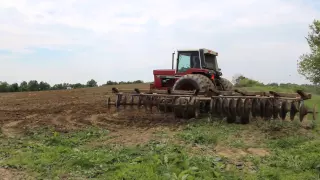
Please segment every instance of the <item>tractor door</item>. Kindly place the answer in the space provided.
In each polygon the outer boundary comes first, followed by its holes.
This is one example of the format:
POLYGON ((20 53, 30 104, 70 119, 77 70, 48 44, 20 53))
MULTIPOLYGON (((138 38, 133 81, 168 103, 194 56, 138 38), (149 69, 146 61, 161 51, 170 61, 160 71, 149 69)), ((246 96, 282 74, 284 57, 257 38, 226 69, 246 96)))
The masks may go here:
POLYGON ((176 74, 179 76, 186 74, 187 71, 191 68, 196 68, 201 69, 201 63, 199 57, 199 52, 197 51, 180 51, 179 53, 178 51, 177 63, 176 74))

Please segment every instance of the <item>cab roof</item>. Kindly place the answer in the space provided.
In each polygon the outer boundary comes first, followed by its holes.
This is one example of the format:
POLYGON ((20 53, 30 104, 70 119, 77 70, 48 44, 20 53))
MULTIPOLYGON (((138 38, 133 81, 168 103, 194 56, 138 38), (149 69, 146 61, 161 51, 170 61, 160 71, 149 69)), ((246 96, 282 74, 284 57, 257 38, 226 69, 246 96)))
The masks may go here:
POLYGON ((201 49, 180 49, 176 50, 179 52, 180 50, 180 52, 187 51, 196 51, 203 50, 205 54, 212 54, 218 56, 218 52, 215 52, 215 51, 204 48, 199 48, 201 49))

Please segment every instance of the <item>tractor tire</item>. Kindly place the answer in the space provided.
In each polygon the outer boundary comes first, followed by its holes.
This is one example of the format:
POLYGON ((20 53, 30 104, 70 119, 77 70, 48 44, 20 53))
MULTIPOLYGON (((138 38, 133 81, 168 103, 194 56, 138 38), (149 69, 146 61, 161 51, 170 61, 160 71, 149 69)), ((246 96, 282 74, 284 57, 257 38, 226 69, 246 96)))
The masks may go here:
POLYGON ((228 80, 224 78, 220 78, 220 82, 221 84, 222 90, 226 91, 230 91, 233 90, 233 84, 228 80))
POLYGON ((201 91, 206 91, 209 89, 207 88, 214 89, 215 89, 215 85, 213 84, 212 80, 205 76, 201 74, 187 74, 178 79, 175 83, 172 89, 173 91, 176 90, 190 90, 190 91, 198 89, 201 91))

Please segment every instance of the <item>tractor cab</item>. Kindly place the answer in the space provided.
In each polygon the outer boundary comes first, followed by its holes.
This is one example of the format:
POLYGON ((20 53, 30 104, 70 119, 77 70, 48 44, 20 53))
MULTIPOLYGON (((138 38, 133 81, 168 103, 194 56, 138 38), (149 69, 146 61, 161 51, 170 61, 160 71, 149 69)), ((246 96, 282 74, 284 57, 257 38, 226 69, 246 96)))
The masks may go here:
POLYGON ((218 53, 211 50, 205 49, 198 49, 194 50, 178 50, 177 53, 176 73, 179 74, 183 74, 190 69, 203 69, 208 70, 214 73, 214 74, 221 75, 220 69, 218 68, 217 59, 218 53))
MULTIPOLYGON (((154 83, 151 83, 150 88, 153 89, 166 89, 170 88, 177 89, 186 89, 186 85, 180 85, 185 83, 183 82, 188 82, 188 89, 194 89, 194 87, 190 85, 189 81, 190 82, 188 78, 192 76, 192 78, 200 78, 208 84, 211 84, 219 89, 226 89, 224 88, 220 88, 223 80, 221 80, 222 73, 220 68, 218 67, 217 60, 218 53, 214 51, 202 48, 203 49, 183 50, 177 50, 177 54, 175 59, 175 53, 172 54, 172 69, 163 69, 153 70, 154 79, 154 83), (176 58, 176 64, 173 62, 176 58)), ((197 85, 202 88, 207 85, 197 85)), ((194 84, 199 84, 199 82, 194 82, 194 84)))

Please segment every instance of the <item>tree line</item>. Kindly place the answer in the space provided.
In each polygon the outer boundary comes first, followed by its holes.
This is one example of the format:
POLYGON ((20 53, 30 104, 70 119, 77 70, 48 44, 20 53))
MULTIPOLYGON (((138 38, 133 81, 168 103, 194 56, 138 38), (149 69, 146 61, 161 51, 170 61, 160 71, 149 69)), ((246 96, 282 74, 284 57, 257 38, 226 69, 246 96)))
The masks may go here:
MULTIPOLYGON (((94 80, 94 79, 90 79, 86 84, 77 83, 73 84, 69 83, 64 83, 56 84, 52 86, 48 83, 43 81, 38 82, 37 80, 24 81, 20 83, 16 83, 10 84, 4 81, 0 81, 0 92, 17 92, 36 91, 57 90, 67 89, 71 88, 72 89, 82 88, 91 87, 98 87, 97 81, 94 80)), ((145 83, 141 80, 137 80, 135 81, 122 81, 118 82, 114 81, 108 81, 104 84, 100 86, 111 85, 124 84, 128 84, 145 83)))
POLYGON ((306 91, 306 92, 320 94, 320 86, 316 84, 303 84, 287 83, 277 83, 275 82, 271 83, 267 83, 265 84, 256 80, 245 77, 246 76, 240 74, 233 76, 232 83, 233 83, 235 87, 262 87, 264 86, 268 88, 272 87, 277 88, 277 87, 283 89, 297 90, 298 89, 306 91))

